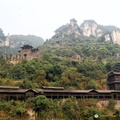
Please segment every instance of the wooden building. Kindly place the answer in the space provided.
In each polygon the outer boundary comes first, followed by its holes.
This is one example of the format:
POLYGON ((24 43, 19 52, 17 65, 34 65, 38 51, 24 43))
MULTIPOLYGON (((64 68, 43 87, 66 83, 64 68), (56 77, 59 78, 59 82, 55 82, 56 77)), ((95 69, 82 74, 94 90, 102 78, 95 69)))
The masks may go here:
POLYGON ((0 86, 0 100, 7 100, 5 101, 13 100, 17 100, 24 101, 29 98, 38 96, 39 95, 44 95, 48 98, 55 99, 62 99, 72 97, 72 96, 76 98, 77 99, 90 99, 90 98, 102 100, 107 100, 111 99, 120 100, 120 91, 116 90, 93 90, 95 89, 87 90, 66 90, 62 87, 49 87, 43 86, 42 89, 21 89, 18 87, 4 86, 0 86))
POLYGON ((91 98, 101 100, 108 100, 112 99, 116 100, 120 100, 120 63, 117 63, 113 69, 113 71, 108 74, 108 86, 109 90, 96 90, 92 89, 88 90, 65 90, 64 87, 53 87, 43 86, 42 89, 20 89, 19 87, 5 86, 0 86, 0 101, 3 100, 9 101, 10 100, 17 100, 24 101, 29 98, 35 97, 39 95, 44 95, 48 98, 55 99, 62 99, 72 97, 72 96, 76 98, 77 99, 89 99, 91 98))
POLYGON ((120 63, 118 63, 113 67, 113 71, 108 74, 108 80, 107 78, 108 83, 107 83, 108 85, 108 89, 111 90, 120 90, 120 63))

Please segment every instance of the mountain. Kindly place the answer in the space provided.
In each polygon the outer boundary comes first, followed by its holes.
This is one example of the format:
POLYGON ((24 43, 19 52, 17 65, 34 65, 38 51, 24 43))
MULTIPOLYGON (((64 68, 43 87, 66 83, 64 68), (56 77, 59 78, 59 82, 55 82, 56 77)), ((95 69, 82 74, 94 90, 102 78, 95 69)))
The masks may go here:
POLYGON ((72 35, 76 38, 80 38, 78 37, 83 36, 89 37, 92 36, 99 38, 99 37, 103 37, 105 41, 113 41, 111 42, 116 43, 120 45, 120 29, 118 27, 112 26, 108 25, 110 26, 103 26, 98 24, 93 20, 85 20, 80 26, 78 25, 76 20, 75 19, 71 19, 70 21, 71 22, 67 24, 62 26, 59 28, 55 30, 55 36, 53 36, 53 38, 57 38, 60 37, 64 38, 65 36, 72 35))
POLYGON ((17 52, 20 48, 21 47, 24 45, 28 45, 28 44, 34 47, 35 48, 40 46, 43 45, 44 41, 42 38, 34 35, 10 35, 9 37, 9 33, 6 37, 4 34, 2 29, 0 29, 0 56, 4 56, 5 54, 10 55, 17 54, 17 52))
POLYGON ((73 19, 71 19, 69 24, 63 25, 57 29, 55 31, 55 35, 50 39, 45 41, 44 45, 40 47, 40 50, 42 54, 48 53, 52 56, 57 56, 64 57, 75 58, 77 57, 72 57, 78 55, 83 59, 86 57, 90 57, 93 59, 112 59, 112 57, 115 57, 120 58, 120 43, 119 41, 120 37, 119 35, 120 29, 114 26, 105 26, 99 25, 93 20, 86 20, 80 25, 78 25, 77 20, 73 19))
POLYGON ((24 45, 30 45, 34 48, 38 47, 42 45, 43 45, 44 41, 42 38, 34 35, 10 35, 8 41, 9 45, 7 46, 10 47, 11 51, 11 54, 17 54, 18 50, 20 50, 20 48, 24 45))
POLYGON ((40 47, 38 46, 43 45, 44 41, 42 38, 34 35, 10 35, 10 47, 14 47, 12 48, 16 47, 20 47, 26 44, 32 45, 34 47, 40 47))

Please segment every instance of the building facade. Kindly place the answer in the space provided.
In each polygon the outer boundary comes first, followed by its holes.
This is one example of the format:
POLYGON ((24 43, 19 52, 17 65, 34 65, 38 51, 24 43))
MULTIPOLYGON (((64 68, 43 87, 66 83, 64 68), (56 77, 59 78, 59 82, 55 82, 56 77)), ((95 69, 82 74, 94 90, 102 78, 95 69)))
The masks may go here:
POLYGON ((108 74, 108 80, 107 78, 108 83, 107 83, 108 85, 108 89, 111 90, 120 90, 120 63, 118 63, 113 67, 113 71, 108 74))
POLYGON ((39 95, 43 95, 47 97, 47 98, 56 99, 63 99, 68 98, 73 96, 74 97, 77 99, 90 99, 107 100, 113 99, 116 100, 120 100, 120 89, 119 91, 117 90, 93 90, 95 89, 87 90, 65 90, 62 86, 61 88, 59 87, 45 87, 45 86, 41 89, 21 89, 18 87, 4 86, 0 86, 0 101, 3 100, 9 101, 10 100, 17 100, 24 101, 29 98, 35 97, 39 95))
POLYGON ((3 58, 8 61, 9 61, 14 64, 18 63, 19 62, 23 59, 29 60, 28 61, 33 59, 36 58, 41 58, 41 56, 39 52, 38 48, 33 48, 32 46, 28 45, 24 45, 23 48, 22 46, 20 51, 18 51, 18 54, 13 56, 4 56, 3 58))

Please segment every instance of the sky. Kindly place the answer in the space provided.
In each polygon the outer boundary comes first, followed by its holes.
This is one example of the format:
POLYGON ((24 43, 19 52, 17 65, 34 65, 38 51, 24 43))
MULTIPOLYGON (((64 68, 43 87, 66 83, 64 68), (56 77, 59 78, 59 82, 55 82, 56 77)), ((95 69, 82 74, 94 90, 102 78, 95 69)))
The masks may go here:
POLYGON ((0 0, 0 16, 1 14, 0 21, 0 27, 3 31, 6 36, 9 32, 10 35, 16 34, 18 35, 20 34, 27 35, 29 34, 39 36, 43 38, 44 40, 49 39, 54 35, 54 31, 61 26, 66 24, 69 23, 70 19, 74 18, 78 21, 77 22, 79 26, 84 20, 95 20, 98 24, 103 25, 112 25, 116 26, 120 28, 120 0, 0 0))

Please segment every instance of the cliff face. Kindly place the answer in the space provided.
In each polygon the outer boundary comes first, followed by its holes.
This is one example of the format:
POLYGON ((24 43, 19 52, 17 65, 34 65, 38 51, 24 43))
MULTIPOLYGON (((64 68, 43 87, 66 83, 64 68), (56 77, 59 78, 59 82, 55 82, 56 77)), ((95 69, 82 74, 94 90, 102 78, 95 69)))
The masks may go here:
POLYGON ((70 21, 71 22, 67 24, 62 26, 55 31, 55 36, 64 38, 65 37, 71 35, 76 38, 80 36, 88 36, 86 37, 94 36, 98 38, 102 36, 105 38, 105 41, 113 41, 113 43, 116 43, 120 45, 120 29, 114 26, 105 26, 99 25, 93 20, 85 20, 80 26, 78 25, 76 20, 75 19, 71 19, 70 21))
POLYGON ((62 26, 55 31, 55 36, 52 37, 55 38, 61 37, 63 38, 67 36, 71 35, 76 38, 78 38, 80 36, 86 36, 88 37, 93 36, 98 38, 102 36, 105 38, 105 41, 113 41, 111 42, 116 43, 120 45, 120 29, 114 26, 105 26, 99 25, 93 20, 85 20, 80 26, 78 25, 76 20, 75 19, 71 19, 70 21, 71 22, 67 24, 62 26))
POLYGON ((62 38, 69 35, 73 35, 74 33, 75 37, 77 37, 81 35, 80 29, 78 25, 76 20, 75 19, 71 19, 70 21, 71 22, 67 24, 62 26, 59 28, 55 30, 55 33, 56 35, 60 35, 62 38))
POLYGON ((75 19, 71 19, 70 21, 71 22, 67 24, 62 26, 55 31, 56 34, 58 35, 58 34, 62 36, 63 37, 65 37, 65 35, 70 35, 74 34, 76 36, 74 37, 79 37, 80 35, 87 36, 88 37, 92 35, 96 37, 99 37, 103 35, 103 32, 101 28, 100 29, 98 25, 95 21, 91 20, 85 20, 81 25, 81 26, 78 25, 76 20, 75 19))
POLYGON ((116 30, 114 30, 110 33, 105 35, 105 41, 113 41, 113 43, 116 43, 120 45, 120 31, 116 30))
POLYGON ((112 30, 111 36, 113 43, 116 43, 120 45, 120 31, 114 30, 113 32, 112 30))
POLYGON ((90 20, 88 20, 84 21, 85 22, 81 25, 80 29, 81 28, 83 35, 89 37, 91 35, 96 36, 94 37, 99 37, 103 35, 102 29, 98 28, 98 24, 94 21, 92 20, 88 21, 90 20))

